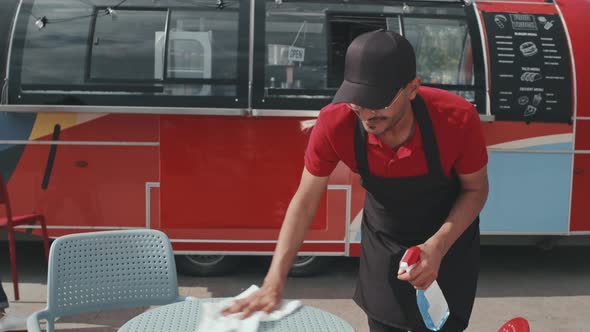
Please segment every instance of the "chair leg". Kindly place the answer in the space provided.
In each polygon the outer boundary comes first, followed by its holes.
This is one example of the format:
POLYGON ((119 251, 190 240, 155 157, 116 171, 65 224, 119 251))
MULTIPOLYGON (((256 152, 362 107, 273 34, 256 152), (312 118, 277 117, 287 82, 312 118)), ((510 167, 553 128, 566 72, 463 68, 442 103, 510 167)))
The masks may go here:
POLYGON ((42 215, 39 220, 41 225, 42 230, 42 234, 43 238, 44 246, 46 260, 48 263, 49 259, 49 242, 47 228, 46 224, 45 219, 42 215))
POLYGON ((12 273, 14 292, 15 300, 19 300, 18 276, 16 262, 16 250, 15 245, 14 230, 12 227, 8 227, 8 238, 9 242, 10 260, 12 273))

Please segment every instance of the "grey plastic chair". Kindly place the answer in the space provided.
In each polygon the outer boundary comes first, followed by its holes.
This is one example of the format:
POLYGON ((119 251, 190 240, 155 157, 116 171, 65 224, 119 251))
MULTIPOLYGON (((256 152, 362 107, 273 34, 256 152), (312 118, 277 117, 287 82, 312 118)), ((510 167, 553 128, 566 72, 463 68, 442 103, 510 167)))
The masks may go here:
POLYGON ((51 246, 49 259, 47 307, 43 310, 34 313, 27 319, 27 328, 29 332, 41 331, 40 320, 47 320, 47 332, 53 332, 55 318, 102 310, 168 304, 187 299, 178 295, 178 288, 175 261, 170 241, 164 233, 153 230, 139 229, 132 230, 101 232, 67 235, 55 240, 51 246))

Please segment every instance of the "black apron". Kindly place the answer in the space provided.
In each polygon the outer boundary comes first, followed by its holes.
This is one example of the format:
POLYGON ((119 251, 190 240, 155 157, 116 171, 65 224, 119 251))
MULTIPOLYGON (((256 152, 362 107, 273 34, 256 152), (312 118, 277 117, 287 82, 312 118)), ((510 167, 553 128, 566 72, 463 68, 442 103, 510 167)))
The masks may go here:
MULTIPOLYGON (((429 171, 424 175, 400 178, 384 178, 371 175, 368 166, 366 133, 360 120, 355 132, 355 154, 362 185, 367 191, 363 213, 361 251, 359 278, 354 298, 355 302, 366 312, 369 317, 390 326, 417 331, 427 331, 417 307, 415 291, 411 283, 397 279, 397 272, 402 255, 408 247, 421 244, 431 237, 445 221, 460 192, 460 183, 456 174, 450 178, 444 175, 433 128, 425 103, 418 94, 412 102, 412 108, 421 132, 423 147, 429 171)), ((454 244, 442 260, 437 280, 449 305, 451 315, 442 331, 461 331, 466 328, 471 314, 476 290, 479 267, 479 219, 478 217, 454 244)))

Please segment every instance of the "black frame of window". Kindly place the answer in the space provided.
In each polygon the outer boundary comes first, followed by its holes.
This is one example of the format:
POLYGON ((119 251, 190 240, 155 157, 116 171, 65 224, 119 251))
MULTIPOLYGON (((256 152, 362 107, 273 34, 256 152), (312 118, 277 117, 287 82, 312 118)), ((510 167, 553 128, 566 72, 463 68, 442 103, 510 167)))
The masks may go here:
POLYGON ((482 43, 481 36, 479 30, 476 10, 473 4, 469 4, 465 9, 468 30, 471 39, 474 74, 474 83, 477 88, 475 91, 475 100, 474 104, 480 114, 486 114, 486 93, 485 89, 486 83, 484 57, 484 49, 481 47, 482 43))
MULTIPOLYGON (((252 100, 253 108, 264 109, 309 110, 318 110, 331 102, 333 95, 337 89, 310 90, 300 89, 269 89, 265 87, 265 78, 266 12, 267 0, 258 0, 255 10, 255 44, 254 57, 254 87, 252 100), (325 98, 304 98, 310 96, 326 95, 326 92, 332 92, 332 95, 325 98), (271 96, 273 92, 278 93, 280 90, 281 94, 275 97, 271 96), (282 97, 290 94, 294 97, 282 97), (269 95, 264 95, 266 90, 269 95)), ((423 85, 452 91, 474 91, 475 95, 474 103, 479 113, 485 114, 485 83, 483 57, 483 50, 477 48, 476 45, 482 45, 476 20, 471 7, 464 6, 463 1, 447 2, 426 1, 422 2, 411 2, 411 6, 430 7, 435 5, 439 7, 460 8, 464 9, 465 15, 457 15, 407 14, 394 12, 381 14, 375 13, 362 13, 366 16, 398 17, 401 23, 402 34, 405 28, 404 19, 412 17, 438 19, 460 19, 466 22, 472 45, 474 72, 474 85, 467 84, 463 85, 435 84, 424 83, 423 85)), ((351 14, 352 13, 340 10, 326 11, 326 33, 330 33, 329 14, 335 13, 341 15, 351 14)), ((347 4, 382 4, 392 5, 392 1, 376 1, 372 2, 351 0, 347 4)), ((312 0, 298 0, 299 3, 342 3, 341 1, 326 0, 322 1, 312 0)), ((332 60, 329 53, 328 62, 332 60)), ((399 5, 405 3, 400 1, 399 5)))
POLYGON ((6 10, 0 16, 8 19, 1 21, 2 28, 0 28, 0 32, 4 32, 4 34, 0 34, 0 80, 4 80, 6 72, 7 59, 10 42, 12 28, 14 21, 15 12, 18 5, 19 0, 9 0, 5 2, 0 6, 6 10))
MULTIPOLYGON (((10 78, 8 96, 8 104, 54 105, 130 106, 159 107, 167 108, 174 107, 233 108, 248 108, 248 70, 250 1, 240 2, 240 9, 230 8, 219 9, 226 11, 238 11, 239 19, 238 27, 237 64, 237 79, 189 79, 167 78, 167 65, 169 28, 166 27, 167 34, 164 61, 164 80, 115 80, 89 79, 91 52, 87 51, 86 57, 85 80, 90 84, 74 85, 52 84, 21 84, 21 71, 16 69, 22 67, 25 38, 15 38, 11 57, 10 78), (150 95, 142 94, 163 91, 163 84, 188 84, 236 85, 236 96, 188 96, 166 95, 150 95), (116 95, 95 93, 86 95, 83 91, 102 91, 133 92, 137 94, 123 95, 116 95), (42 89, 52 93, 40 92, 42 89), (66 90, 76 91, 76 93, 67 92, 66 90)), ((17 19, 15 36, 26 36, 29 28, 29 14, 32 10, 33 1, 23 1, 21 15, 17 19)), ((155 10, 168 11, 168 19, 174 10, 190 11, 212 10, 211 8, 194 6, 188 7, 171 7, 167 8, 142 6, 121 6, 116 10, 155 10)), ((94 7, 94 14, 91 18, 87 43, 88 50, 91 50, 97 14, 106 7, 94 7)), ((170 25, 170 18, 166 23, 170 25)), ((51 26, 50 21, 47 28, 51 26)))

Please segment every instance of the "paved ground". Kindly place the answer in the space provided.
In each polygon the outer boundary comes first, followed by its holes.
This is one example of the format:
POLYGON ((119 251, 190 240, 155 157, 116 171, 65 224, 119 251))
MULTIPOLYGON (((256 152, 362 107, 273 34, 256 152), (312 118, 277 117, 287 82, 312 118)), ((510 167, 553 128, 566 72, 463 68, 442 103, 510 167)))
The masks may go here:
MULTIPOLYGON (((590 331, 590 248, 561 248, 545 251, 530 247, 483 247, 482 266, 477 298, 469 332, 495 332, 503 322, 514 316, 524 316, 530 321, 533 332, 576 331, 590 331)), ((350 299, 353 293, 359 260, 352 258, 336 258, 325 274, 311 278, 290 279, 286 291, 286 297, 303 299, 304 303, 329 311, 347 320, 360 332, 367 332, 366 317, 350 299)), ((179 277, 180 294, 198 297, 220 297, 233 296, 251 285, 260 283, 267 268, 267 261, 257 258, 245 258, 242 262, 241 271, 231 276, 212 278, 179 277)), ((17 248, 21 286, 21 301, 11 303, 12 309, 20 314, 26 315, 45 306, 46 292, 46 268, 43 263, 42 248, 29 244, 17 248)), ((58 326, 60 330, 89 332, 114 331, 126 321, 148 308, 111 311, 60 319, 58 326)), ((0 243, 0 274, 9 297, 13 299, 12 287, 6 246, 0 243)))

